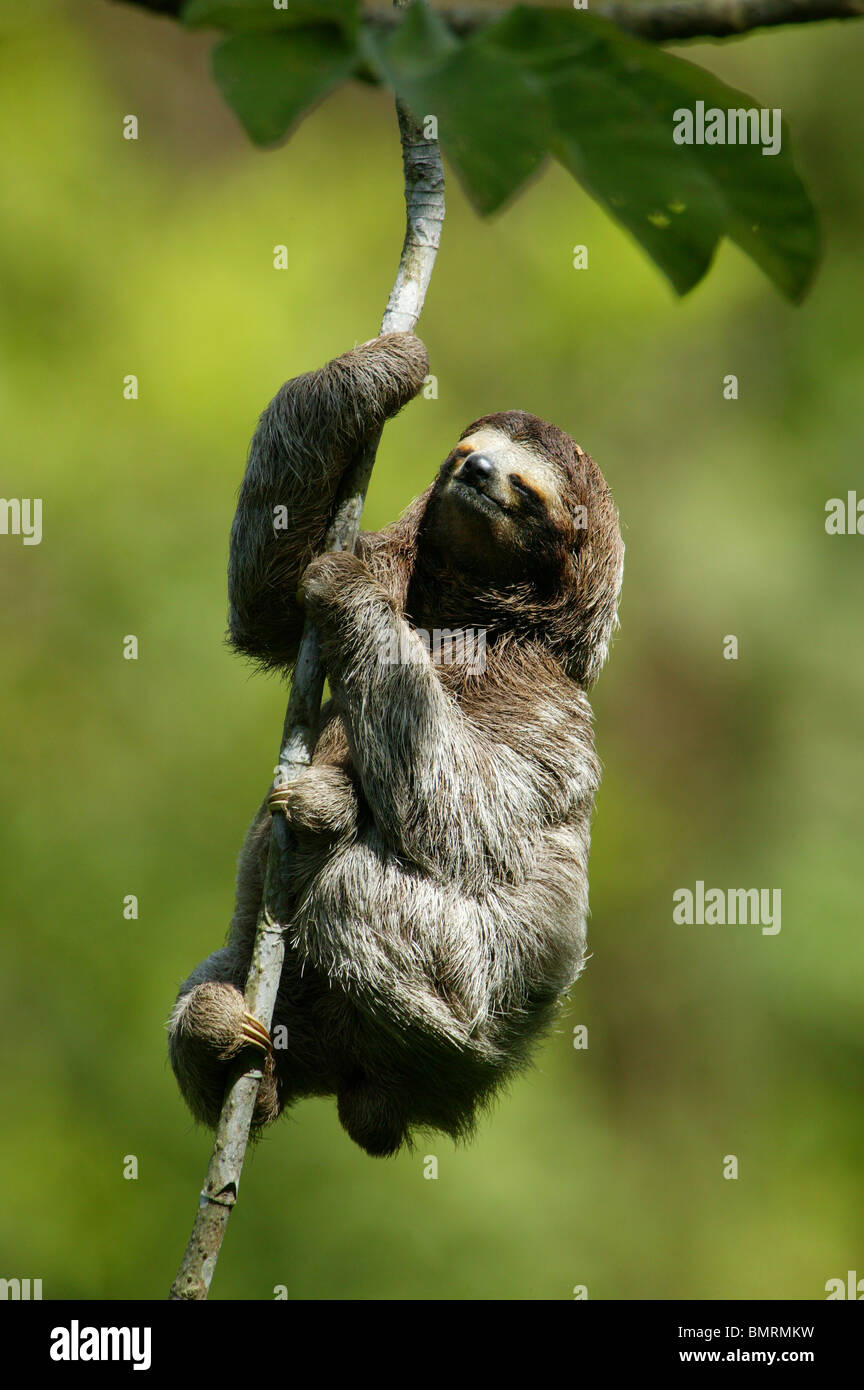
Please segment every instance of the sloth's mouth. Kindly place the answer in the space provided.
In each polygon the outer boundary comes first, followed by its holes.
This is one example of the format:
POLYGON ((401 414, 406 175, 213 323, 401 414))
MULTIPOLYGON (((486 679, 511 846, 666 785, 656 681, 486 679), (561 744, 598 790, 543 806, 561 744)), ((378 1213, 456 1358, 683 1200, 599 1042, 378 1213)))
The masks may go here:
POLYGON ((451 485, 460 499, 486 515, 490 516, 508 514, 510 510, 506 505, 498 501, 487 493, 479 491, 477 487, 456 476, 451 479, 451 485))

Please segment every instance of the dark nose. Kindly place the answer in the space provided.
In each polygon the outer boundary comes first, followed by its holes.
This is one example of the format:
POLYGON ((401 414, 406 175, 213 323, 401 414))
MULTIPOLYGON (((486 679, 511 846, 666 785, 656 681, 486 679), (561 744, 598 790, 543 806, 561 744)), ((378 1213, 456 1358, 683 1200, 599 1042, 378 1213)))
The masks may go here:
POLYGON ((493 464, 487 456, 478 452, 473 452, 466 457, 462 463, 459 472, 460 479, 480 489, 493 473, 493 464))

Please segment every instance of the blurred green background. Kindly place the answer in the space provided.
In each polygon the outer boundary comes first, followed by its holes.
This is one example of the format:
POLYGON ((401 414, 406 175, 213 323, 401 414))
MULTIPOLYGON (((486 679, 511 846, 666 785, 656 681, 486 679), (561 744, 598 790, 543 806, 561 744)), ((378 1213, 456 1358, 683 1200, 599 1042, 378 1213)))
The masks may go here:
MULTIPOLYGON (((826 263, 805 306, 790 309, 736 249, 724 245, 708 280, 684 301, 566 175, 552 166, 504 216, 481 224, 451 178, 444 239, 421 327, 441 389, 438 401, 417 401, 386 432, 365 515, 373 528, 393 517, 426 483, 462 427, 478 414, 519 406, 558 422, 599 460, 621 509, 627 550, 620 634, 594 697, 604 778, 593 826, 591 960, 557 1032, 464 1149, 433 1135, 394 1162, 371 1161, 340 1130, 332 1101, 304 1102, 251 1155, 211 1296, 267 1299, 283 1283, 292 1298, 565 1299, 582 1283, 593 1299, 825 1298, 825 1280, 864 1268, 861 977, 864 538, 826 536, 824 502, 863 485, 860 428, 864 219, 862 23, 783 30, 686 52, 786 116, 826 234, 826 263), (783 931, 672 924, 672 893, 696 883, 782 889, 783 931), (589 270, 571 269, 573 244, 589 245, 589 270), (725 374, 739 376, 740 400, 722 399, 725 374), (725 635, 738 635, 740 660, 722 659, 725 635), (724 1155, 738 1155, 740 1179, 723 1180, 724 1155), (438 1181, 423 1180, 424 1155, 439 1157, 438 1181), (573 1050, 575 1025, 589 1026, 589 1050, 573 1050)), ((185 1244, 210 1146, 182 1106, 165 1057, 164 1023, 180 980, 222 940, 230 916, 235 858, 275 759, 286 693, 277 680, 253 675, 224 647, 226 539, 255 417, 283 380, 374 334, 395 270, 403 226, 398 142, 388 96, 356 85, 338 92, 277 152, 253 152, 208 78, 209 39, 119 5, 39 4, 0 24, 0 407, 4 495, 44 498, 44 542, 35 548, 2 536, 2 1077, 0 1276, 42 1278, 45 1298, 164 1298, 185 1244), (125 114, 140 116, 138 143, 120 138, 125 114), (287 243, 291 269, 273 271, 272 247, 287 243), (121 659, 125 634, 139 636, 140 660, 121 659), (139 375, 140 400, 123 401, 125 374, 139 375), (123 920, 123 897, 139 895, 139 920, 123 920), (124 1155, 138 1156, 139 1180, 123 1180, 124 1155)))

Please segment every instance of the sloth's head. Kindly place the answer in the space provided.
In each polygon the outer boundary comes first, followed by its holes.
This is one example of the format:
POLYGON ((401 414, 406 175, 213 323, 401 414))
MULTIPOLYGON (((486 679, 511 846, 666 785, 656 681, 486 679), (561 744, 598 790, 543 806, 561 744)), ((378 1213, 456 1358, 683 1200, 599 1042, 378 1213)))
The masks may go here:
POLYGON ((615 620, 623 566, 623 548, 616 509, 598 466, 563 431, 523 411, 511 411, 482 417, 469 426, 443 464, 428 497, 423 528, 424 538, 461 592, 465 623, 491 616, 493 628, 543 641, 579 683, 592 684, 602 666, 615 620))

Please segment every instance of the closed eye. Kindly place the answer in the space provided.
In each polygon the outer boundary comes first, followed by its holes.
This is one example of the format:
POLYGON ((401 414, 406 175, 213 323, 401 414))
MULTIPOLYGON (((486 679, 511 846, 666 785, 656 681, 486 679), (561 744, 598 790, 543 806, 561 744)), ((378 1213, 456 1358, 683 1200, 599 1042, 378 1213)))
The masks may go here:
POLYGON ((511 474, 509 480, 514 490, 532 502, 537 503, 541 501, 540 495, 537 491, 526 484, 519 475, 511 474))

